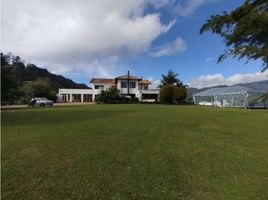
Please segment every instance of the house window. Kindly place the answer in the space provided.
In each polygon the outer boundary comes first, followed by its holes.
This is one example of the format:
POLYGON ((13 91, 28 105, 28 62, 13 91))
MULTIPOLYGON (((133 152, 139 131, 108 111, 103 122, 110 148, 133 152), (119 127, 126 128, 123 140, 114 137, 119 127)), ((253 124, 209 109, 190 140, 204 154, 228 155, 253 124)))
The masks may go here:
POLYGON ((148 90, 148 85, 144 85, 143 88, 143 90, 148 90))
POLYGON ((104 85, 95 85, 95 89, 104 89, 104 85))
POLYGON ((136 88, 136 82, 130 82, 130 88, 136 88))
POLYGON ((123 81, 125 82, 121 82, 121 88, 127 88, 127 82, 123 81))

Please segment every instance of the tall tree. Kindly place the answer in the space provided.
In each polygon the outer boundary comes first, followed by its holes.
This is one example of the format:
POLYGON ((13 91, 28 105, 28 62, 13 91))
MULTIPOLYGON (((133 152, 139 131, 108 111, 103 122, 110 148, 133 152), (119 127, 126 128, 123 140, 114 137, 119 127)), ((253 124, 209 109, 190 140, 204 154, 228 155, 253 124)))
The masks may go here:
POLYGON ((160 91, 160 101, 161 103, 170 104, 176 104, 182 101, 186 98, 187 94, 187 90, 186 87, 179 87, 175 85, 167 85, 163 87, 162 87, 160 91))
POLYGON ((45 78, 40 78, 34 81, 27 81, 24 83, 22 88, 21 88, 24 93, 25 98, 29 100, 30 98, 35 97, 45 97, 51 100, 55 101, 56 99, 56 92, 52 90, 51 82, 49 79, 45 78))
POLYGON ((33 64, 27 64, 26 68, 24 62, 19 56, 16 56, 11 53, 5 54, 0 51, 1 61, 1 104, 25 103, 31 96, 42 95, 43 88, 51 90, 50 94, 47 90, 44 94, 45 94, 53 100, 55 99, 55 92, 57 92, 59 88, 79 88, 84 89, 89 88, 84 84, 78 84, 69 79, 62 76, 50 73, 47 69, 40 68, 33 64), (30 86, 34 86, 35 90, 35 93, 31 94, 30 86), (50 81, 44 81, 44 79, 48 80, 50 81), (47 86, 49 82, 49 88, 47 86), (38 79, 43 79, 42 81, 38 79), (39 91, 38 86, 40 89, 39 91))
POLYGON ((9 60, 10 60, 8 55, 6 55, 1 52, 0 54, 1 60, 1 67, 9 65, 9 60))
POLYGON ((15 71, 11 66, 7 65, 5 66, 1 66, 1 103, 4 104, 10 103, 11 104, 15 103, 18 98, 19 94, 18 89, 18 82, 15 73, 15 71))
POLYGON ((185 85, 177 78, 178 74, 179 73, 176 73, 171 70, 170 69, 166 75, 162 74, 162 77, 161 84, 157 87, 161 88, 160 91, 160 102, 163 103, 171 104, 175 104, 180 102, 186 98, 186 92, 187 90, 185 85))
POLYGON ((170 69, 166 75, 162 74, 162 77, 161 84, 157 87, 161 88, 168 85, 172 85, 183 86, 182 82, 177 78, 178 74, 179 73, 176 73, 171 70, 170 69))
POLYGON ((268 0, 246 0, 243 4, 234 10, 229 13, 225 12, 221 15, 212 15, 202 27, 200 31, 201 34, 207 31, 218 34, 224 39, 227 48, 223 54, 219 56, 218 61, 219 62, 226 58, 230 56, 234 57, 243 58, 250 60, 262 59, 263 63, 263 67, 262 72, 268 69, 268 0))
POLYGON ((18 89, 18 83, 14 68, 10 65, 11 56, 10 54, 4 55, 6 54, 1 53, 1 102, 2 104, 6 104, 11 103, 11 104, 15 103, 18 98, 19 94, 18 89))

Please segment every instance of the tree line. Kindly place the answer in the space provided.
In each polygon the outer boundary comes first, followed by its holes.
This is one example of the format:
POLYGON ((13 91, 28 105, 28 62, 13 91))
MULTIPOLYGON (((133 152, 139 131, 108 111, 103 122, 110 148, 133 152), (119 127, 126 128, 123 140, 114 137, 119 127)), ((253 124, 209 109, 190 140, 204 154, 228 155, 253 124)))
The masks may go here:
POLYGON ((70 88, 85 89, 90 88, 84 84, 78 84, 69 79, 62 76, 51 73, 46 69, 40 68, 35 65, 30 63, 26 64, 19 56, 16 56, 11 53, 5 54, 1 52, 1 104, 23 104, 28 103, 29 99, 33 97, 45 97, 51 100, 56 101, 56 94, 59 88, 70 88))

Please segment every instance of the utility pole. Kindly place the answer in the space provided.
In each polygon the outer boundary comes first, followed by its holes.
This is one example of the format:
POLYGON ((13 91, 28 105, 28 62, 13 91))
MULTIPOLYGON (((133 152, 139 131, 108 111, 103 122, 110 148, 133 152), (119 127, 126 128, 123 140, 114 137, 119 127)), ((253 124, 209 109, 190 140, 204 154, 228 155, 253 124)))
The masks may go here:
POLYGON ((129 71, 128 69, 128 73, 127 86, 127 92, 129 96, 129 82, 130 76, 129 71))
POLYGON ((143 76, 141 76, 140 85, 140 89, 141 91, 143 89, 142 85, 143 87, 142 78, 143 80, 143 76))

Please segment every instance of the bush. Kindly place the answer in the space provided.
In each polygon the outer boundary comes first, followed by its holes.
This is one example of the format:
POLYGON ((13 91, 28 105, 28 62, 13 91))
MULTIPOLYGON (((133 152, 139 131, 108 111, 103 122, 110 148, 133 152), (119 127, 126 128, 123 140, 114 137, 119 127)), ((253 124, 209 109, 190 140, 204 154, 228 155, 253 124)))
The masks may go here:
POLYGON ((169 86, 164 86, 160 91, 160 101, 161 103, 170 104, 177 104, 182 101, 186 98, 187 94, 186 92, 187 92, 185 87, 180 87, 173 85, 167 85, 169 86))
POLYGON ((182 101, 186 98, 187 94, 187 91, 185 87, 179 87, 175 86, 174 88, 173 95, 173 101, 174 103, 178 103, 182 101))
POLYGON ((19 100, 19 103, 26 103, 33 97, 44 97, 50 99, 48 100, 56 101, 57 97, 56 96, 56 92, 54 91, 53 90, 51 83, 52 82, 48 79, 38 79, 34 81, 26 81, 20 89, 21 93, 23 93, 23 94, 19 100))
POLYGON ((168 85, 169 86, 165 86, 161 88, 160 93, 160 101, 161 103, 165 103, 169 104, 173 103, 173 94, 174 86, 168 85))
POLYGON ((139 103, 139 99, 137 97, 131 98, 126 97, 124 96, 120 96, 119 101, 116 103, 129 104, 135 104, 139 103))
POLYGON ((129 98, 125 96, 120 96, 119 89, 118 91, 116 87, 113 87, 109 89, 104 91, 105 90, 101 91, 101 93, 97 95, 96 95, 95 99, 96 103, 101 104, 101 103, 108 104, 121 104, 119 103, 129 104, 138 103, 139 101, 139 99, 135 97, 136 98, 129 98))
POLYGON ((135 97, 131 99, 132 103, 137 104, 135 103, 139 103, 139 99, 136 97, 135 97))
POLYGON ((114 103, 118 102, 120 98, 119 91, 116 87, 113 87, 109 88, 110 89, 104 91, 103 89, 100 94, 96 95, 95 100, 98 103, 114 103))

